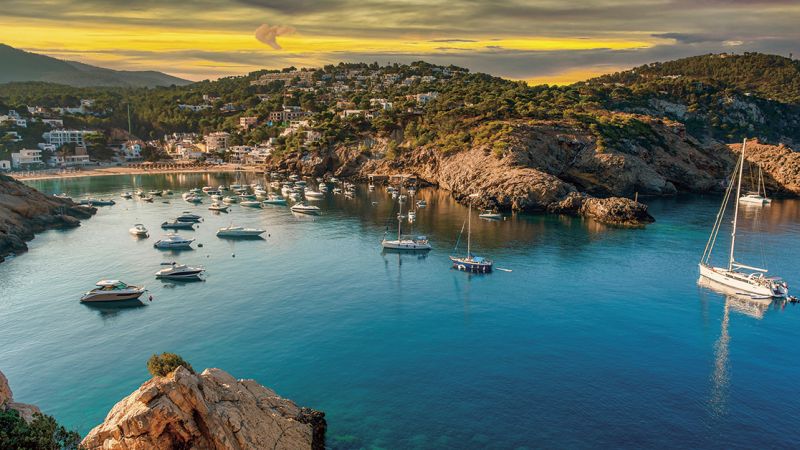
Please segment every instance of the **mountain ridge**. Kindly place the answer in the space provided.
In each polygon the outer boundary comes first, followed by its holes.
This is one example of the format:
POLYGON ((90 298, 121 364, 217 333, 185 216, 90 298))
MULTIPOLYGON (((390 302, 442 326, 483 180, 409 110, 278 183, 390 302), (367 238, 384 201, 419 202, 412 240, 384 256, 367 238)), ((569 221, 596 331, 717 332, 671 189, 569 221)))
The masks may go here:
POLYGON ((47 82, 61 84, 76 87, 148 87, 190 84, 192 82, 157 71, 129 71, 115 70, 91 65, 75 61, 63 60, 32 52, 22 50, 0 43, 0 61, 4 62, 4 70, 0 72, 0 83, 19 82, 47 82))

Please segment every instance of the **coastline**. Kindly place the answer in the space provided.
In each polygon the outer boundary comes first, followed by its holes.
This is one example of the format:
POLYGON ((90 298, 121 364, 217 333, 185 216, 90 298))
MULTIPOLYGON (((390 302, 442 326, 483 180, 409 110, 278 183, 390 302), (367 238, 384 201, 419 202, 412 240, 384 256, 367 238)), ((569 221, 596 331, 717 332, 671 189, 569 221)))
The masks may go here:
POLYGON ((248 172, 256 172, 264 169, 254 166, 246 166, 230 164, 196 167, 148 168, 124 166, 102 167, 71 171, 10 173, 8 175, 20 181, 31 181, 38 180, 61 179, 99 176, 122 175, 153 174, 184 173, 211 173, 241 171, 248 172))

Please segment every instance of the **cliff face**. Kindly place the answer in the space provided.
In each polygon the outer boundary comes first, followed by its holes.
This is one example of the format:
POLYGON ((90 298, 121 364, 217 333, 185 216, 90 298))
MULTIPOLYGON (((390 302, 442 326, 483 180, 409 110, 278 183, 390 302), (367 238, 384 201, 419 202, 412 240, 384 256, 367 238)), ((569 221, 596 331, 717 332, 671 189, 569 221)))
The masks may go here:
POLYGON ((25 242, 34 238, 34 234, 49 229, 75 227, 80 225, 80 219, 88 218, 95 213, 97 209, 80 206, 69 200, 46 195, 28 186, 9 177, 0 175, 0 263, 9 253, 19 253, 28 250, 25 242))
POLYGON ((13 409, 19 412, 20 416, 28 422, 31 422, 34 414, 42 412, 34 405, 19 403, 14 401, 12 392, 8 383, 8 381, 4 374, 0 371, 0 410, 13 409))
POLYGON ((91 430, 81 444, 88 449, 121 450, 190 448, 198 449, 324 449, 326 425, 324 413, 301 407, 252 380, 238 380, 220 369, 207 369, 199 376, 181 367, 165 377, 156 377, 146 382, 137 390, 114 406, 103 423, 91 430))
MULTIPOLYGON (((789 147, 762 144, 756 141, 748 141, 745 153, 746 160, 761 167, 766 188, 770 195, 775 194, 785 196, 800 196, 800 153, 792 151, 789 147)), ((755 166, 749 168, 746 164, 744 173, 745 182, 750 190, 750 176, 757 180, 758 172, 755 166)), ((741 150, 741 144, 729 144, 730 151, 738 154, 741 150)))

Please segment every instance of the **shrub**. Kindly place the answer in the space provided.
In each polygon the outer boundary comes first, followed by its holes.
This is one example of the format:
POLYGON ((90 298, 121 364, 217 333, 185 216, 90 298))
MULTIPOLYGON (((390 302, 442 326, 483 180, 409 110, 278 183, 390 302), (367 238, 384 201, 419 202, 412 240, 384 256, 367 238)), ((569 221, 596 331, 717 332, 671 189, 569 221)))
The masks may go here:
POLYGON ((150 357, 147 363, 148 371, 154 376, 166 376, 180 366, 182 366, 191 372, 195 373, 191 365, 178 355, 173 353, 163 353, 159 355, 155 354, 150 357))
POLYGON ((79 449, 80 435, 74 431, 69 431, 64 427, 58 424, 52 416, 45 415, 38 413, 34 414, 33 419, 30 424, 25 421, 16 410, 11 409, 4 411, 0 411, 0 448, 7 449, 25 449, 40 450, 63 449, 79 449))

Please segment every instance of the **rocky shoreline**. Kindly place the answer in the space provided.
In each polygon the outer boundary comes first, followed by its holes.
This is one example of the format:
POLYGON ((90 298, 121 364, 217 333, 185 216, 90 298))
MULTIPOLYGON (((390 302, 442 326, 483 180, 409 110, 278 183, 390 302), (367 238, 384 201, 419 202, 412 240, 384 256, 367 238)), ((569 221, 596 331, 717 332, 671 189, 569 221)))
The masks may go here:
MULTIPOLYGON (((181 448, 204 449, 229 449, 324 450, 327 425, 324 412, 301 407, 252 380, 238 380, 220 369, 210 368, 199 374, 181 366, 164 376, 155 376, 113 407, 102 424, 91 430, 82 441, 80 448, 91 450, 176 449, 181 448)), ((41 413, 38 407, 15 402, 5 376, 0 371, 0 411, 11 409, 17 411, 26 422, 31 423, 35 414, 41 413)))
MULTIPOLYGON (((396 150, 404 141, 402 137, 364 138, 370 147, 338 146, 330 150, 289 153, 272 159, 266 170, 300 173, 306 176, 333 175, 339 177, 366 180, 370 174, 392 175, 409 174, 424 182, 449 191, 462 203, 472 194, 477 194, 476 205, 484 208, 577 215, 610 225, 641 226, 654 221, 645 204, 632 200, 640 195, 667 196, 682 193, 704 193, 721 191, 736 161, 739 144, 729 146, 712 140, 702 142, 689 135, 682 124, 646 116, 630 115, 631 120, 639 121, 651 131, 644 135, 620 140, 610 145, 601 143, 596 135, 580 123, 567 121, 508 121, 503 125, 510 130, 497 141, 468 144, 462 150, 448 153, 432 144, 396 150)), ((775 196, 800 196, 800 155, 785 147, 764 145, 753 141, 754 151, 748 153, 748 161, 761 163, 767 177, 767 186, 775 196)))
POLYGON ((0 175, 0 263, 9 255, 25 252, 28 248, 26 242, 32 240, 36 234, 49 229, 68 228, 80 226, 80 220, 89 218, 97 212, 95 208, 76 204, 72 200, 46 195, 8 176, 0 175))

